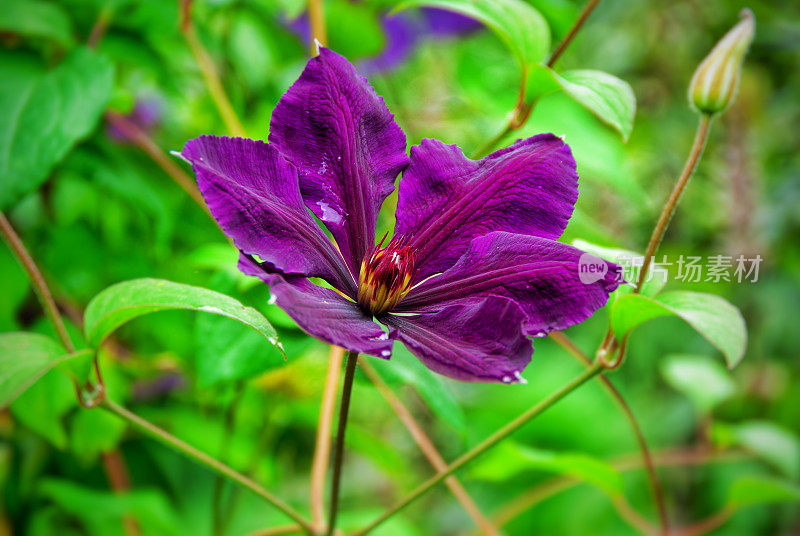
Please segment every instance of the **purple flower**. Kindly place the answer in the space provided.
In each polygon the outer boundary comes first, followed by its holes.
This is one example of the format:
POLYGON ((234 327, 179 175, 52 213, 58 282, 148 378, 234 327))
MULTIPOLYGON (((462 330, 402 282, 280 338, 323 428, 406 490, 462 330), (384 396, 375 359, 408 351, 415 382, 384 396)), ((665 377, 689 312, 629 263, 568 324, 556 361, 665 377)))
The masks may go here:
POLYGON ((538 336, 582 322, 607 301, 608 294, 617 287, 619 267, 608 262, 605 275, 584 285, 579 276, 580 250, 556 241, 566 226, 577 197, 577 172, 569 146, 549 133, 521 140, 478 161, 467 159, 458 147, 429 139, 405 152, 406 138, 381 99, 345 58, 323 47, 276 106, 271 119, 269 143, 240 138, 204 136, 188 141, 181 155, 192 164, 202 193, 214 217, 241 252, 239 269, 268 283, 275 300, 305 331, 323 341, 365 354, 389 358, 394 341, 401 341, 432 370, 459 380, 514 382, 530 360, 533 350, 529 335, 538 336), (394 237, 375 246, 376 217, 385 198, 394 190, 395 178, 402 171, 394 237), (320 228, 308 210, 326 226, 335 243, 320 228), (311 278, 324 280, 326 286, 316 285, 311 278))

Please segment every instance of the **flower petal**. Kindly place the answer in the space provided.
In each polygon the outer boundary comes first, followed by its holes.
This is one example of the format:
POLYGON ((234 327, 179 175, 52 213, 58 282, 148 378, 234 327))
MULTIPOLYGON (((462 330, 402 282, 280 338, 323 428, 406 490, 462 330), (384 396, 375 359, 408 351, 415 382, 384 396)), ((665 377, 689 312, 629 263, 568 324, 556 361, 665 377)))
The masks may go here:
POLYGON ((275 271, 323 278, 340 290, 353 294, 355 283, 340 254, 311 216, 304 205, 299 190, 297 173, 275 148, 261 142, 243 138, 201 136, 188 142, 180 155, 191 163, 196 174, 198 185, 212 214, 227 235, 232 238, 236 247, 246 254, 257 255, 273 266, 275 271))
POLYGON ((385 198, 393 190, 396 176, 408 163, 405 135, 396 123, 382 100, 346 59, 328 49, 320 47, 320 54, 309 61, 300 77, 288 90, 277 105, 272 116, 269 139, 299 171, 301 191, 307 205, 326 225, 334 237, 353 273, 357 274, 365 253, 373 247, 377 214, 385 198))
POLYGON ((531 342, 521 331, 522 313, 518 306, 510 300, 498 297, 489 297, 485 299, 446 305, 441 310, 409 316, 389 314, 381 317, 380 321, 394 328, 391 337, 404 343, 427 367, 436 372, 461 381, 500 382, 509 383, 522 381, 519 374, 530 361, 533 350, 531 342))
POLYGON ((410 239, 417 248, 417 281, 448 268, 463 254, 472 239, 492 231, 504 231, 557 239, 565 228, 577 198, 577 175, 575 162, 568 146, 560 139, 550 134, 542 134, 517 142, 478 161, 468 159, 457 146, 427 139, 411 149, 411 162, 400 181, 396 233, 410 239))
POLYGON ((370 316, 364 314, 355 303, 348 300, 333 290, 315 285, 305 278, 294 276, 267 275, 266 279, 270 286, 270 291, 276 302, 305 332, 327 343, 342 347, 348 350, 389 359, 392 350, 393 342, 379 324, 375 323, 370 316))
POLYGON ((606 303, 609 293, 614 291, 622 280, 619 266, 562 243, 537 237, 503 232, 494 232, 473 240, 469 248, 454 266, 440 275, 432 277, 415 287, 401 303, 397 311, 408 311, 438 309, 451 302, 475 300, 488 295, 508 296, 518 304, 526 316, 524 330, 528 335, 541 336, 552 331, 561 330, 585 320, 606 303))

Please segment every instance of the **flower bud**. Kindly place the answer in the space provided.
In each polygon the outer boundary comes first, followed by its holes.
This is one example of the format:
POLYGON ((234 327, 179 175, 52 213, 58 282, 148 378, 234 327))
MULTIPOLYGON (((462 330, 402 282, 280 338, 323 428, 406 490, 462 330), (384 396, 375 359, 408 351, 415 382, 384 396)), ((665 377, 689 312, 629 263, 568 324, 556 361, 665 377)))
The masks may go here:
POLYGON ((694 109, 700 112, 711 114, 723 111, 732 101, 737 89, 743 58, 753 38, 755 31, 755 19, 753 13, 748 9, 743 9, 740 15, 741 20, 721 39, 697 68, 690 83, 688 95, 690 103, 694 109))

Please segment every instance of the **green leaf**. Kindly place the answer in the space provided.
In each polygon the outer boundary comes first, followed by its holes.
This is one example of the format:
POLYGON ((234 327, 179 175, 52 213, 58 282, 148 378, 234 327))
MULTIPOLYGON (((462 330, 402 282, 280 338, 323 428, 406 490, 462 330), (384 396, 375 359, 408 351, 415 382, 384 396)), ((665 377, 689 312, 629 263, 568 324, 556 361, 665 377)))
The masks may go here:
POLYGON ((752 505, 791 502, 800 503, 800 486, 794 483, 779 479, 761 476, 745 476, 736 480, 730 488, 728 498, 728 506, 732 508, 740 508, 752 505))
POLYGON ((616 469, 606 462, 582 453, 564 452, 555 452, 529 448, 514 442, 507 441, 497 446, 479 462, 475 466, 472 472, 474 477, 492 481, 503 481, 525 471, 533 470, 544 471, 570 477, 590 484, 611 496, 620 496, 623 492, 623 484, 622 477, 616 469))
POLYGON ((546 65, 536 64, 528 72, 525 90, 525 102, 532 102, 549 94, 562 90, 570 97, 620 134, 623 141, 627 141, 632 131, 636 108, 636 100, 632 89, 628 83, 608 73, 594 70, 576 70, 557 73, 546 65))
POLYGON ((743 358, 747 341, 746 325, 740 311, 724 299, 716 295, 687 291, 676 291, 662 294, 654 298, 631 294, 620 298, 612 305, 611 320, 612 326, 618 338, 628 335, 636 327, 653 318, 674 315, 680 317, 719 350, 724 355, 728 368, 734 368, 743 358))
POLYGON ((77 458, 84 460, 87 464, 94 462, 100 454, 114 449, 122 438, 126 429, 125 421, 105 411, 83 410, 78 412, 71 421, 70 436, 70 447, 77 458))
POLYGON ((98 122, 112 89, 113 67, 105 57, 85 48, 79 48, 69 54, 59 66, 48 72, 21 55, 0 54, 0 78, 4 81, 0 88, 0 115, 3 119, 0 129, 0 210, 6 209, 37 188, 47 177, 53 168, 77 142, 89 135, 98 122))
POLYGON ((77 398, 73 386, 67 377, 58 371, 51 370, 19 396, 10 406, 11 412, 18 421, 48 440, 57 448, 64 449, 67 445, 67 437, 62 420, 63 416, 71 409, 77 405, 77 398))
POLYGON ((28 37, 50 39, 61 45, 68 45, 72 43, 72 26, 69 18, 64 9, 55 3, 37 0, 5 0, 0 11, 0 31, 28 37))
POLYGON ((86 357, 92 355, 92 351, 84 350, 73 353, 67 354, 65 349, 51 337, 37 333, 17 332, 0 334, 0 408, 5 408, 23 393, 32 385, 49 371, 63 362, 79 357, 86 357))
POLYGON ((590 111, 602 121, 616 130, 626 142, 632 131, 636 108, 636 100, 632 89, 628 83, 610 74, 601 71, 591 70, 572 70, 556 75, 556 79, 567 94, 590 111))
POLYGON ((667 383, 675 389, 688 397, 701 412, 707 413, 720 403, 732 396, 736 390, 736 386, 729 373, 720 363, 706 356, 700 355, 669 355, 661 363, 661 373, 667 383))
POLYGON ((550 50, 550 32, 546 21, 540 12, 522 0, 409 0, 400 4, 394 11, 426 6, 435 7, 457 12, 480 21, 498 35, 519 62, 522 72, 526 73, 530 67, 543 59, 550 50))
POLYGON ((113 285, 102 291, 91 300, 86 309, 84 317, 84 329, 90 345, 97 346, 111 333, 120 326, 129 321, 140 316, 160 311, 181 309, 206 312, 234 319, 251 328, 265 338, 271 344, 283 352, 282 346, 273 327, 261 313, 224 294, 199 287, 157 279, 144 278, 127 281, 113 285))
POLYGON ((769 421, 750 421, 729 426, 733 442, 746 449, 773 466, 786 476, 794 480, 800 479, 800 438, 790 430, 769 421))

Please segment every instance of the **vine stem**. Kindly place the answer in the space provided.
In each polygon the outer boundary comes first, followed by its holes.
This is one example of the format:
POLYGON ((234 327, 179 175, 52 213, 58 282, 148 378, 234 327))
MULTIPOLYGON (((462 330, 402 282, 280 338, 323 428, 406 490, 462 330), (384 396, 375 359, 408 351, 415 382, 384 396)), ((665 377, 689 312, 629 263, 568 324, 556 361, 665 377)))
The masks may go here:
POLYGON ((652 260, 663 238, 665 232, 675 212, 681 197, 702 155, 707 139, 711 122, 711 116, 703 113, 700 118, 691 150, 683 169, 663 209, 649 241, 645 254, 642 266, 633 293, 640 293, 652 260))
POLYGON ((244 127, 235 112, 222 83, 212 58, 200 41, 191 19, 191 10, 192 0, 180 0, 181 14, 180 28, 200 70, 208 90, 222 118, 231 134, 236 137, 245 137, 244 127))
POLYGON ((324 506, 324 489, 327 470, 330 458, 331 440, 331 431, 339 380, 339 376, 342 365, 345 350, 341 347, 331 346, 328 358, 328 368, 320 408, 315 447, 312 463, 310 482, 310 506, 313 524, 318 527, 322 526, 325 517, 324 506))
POLYGON ((434 487, 456 471, 470 462, 497 444, 534 418, 545 411, 557 402, 595 376, 603 372, 605 367, 600 363, 596 363, 582 372, 579 376, 572 380, 560 389, 529 409, 454 461, 444 470, 431 477, 416 488, 382 514, 366 527, 356 532, 351 536, 364 536, 434 487))
MULTIPOLYGON (((473 154, 472 158, 476 159, 486 155, 510 133, 522 127, 528 120, 536 104, 536 100, 526 103, 524 98, 527 81, 527 73, 523 71, 521 75, 519 98, 504 129, 484 144, 473 154)), ((584 7, 573 25, 558 45, 548 60, 546 66, 552 68, 555 63, 574 39, 600 0, 589 0, 584 7)))
POLYGON ((330 536, 334 534, 338 511, 345 436, 351 396, 359 353, 350 351, 347 357, 337 429, 337 435, 334 447, 333 472, 331 487, 331 493, 328 525, 326 535, 330 536))
MULTIPOLYGON (((662 487, 656 470, 652 456, 642 429, 632 410, 620 392, 606 376, 598 376, 599 380, 617 403, 628 421, 634 433, 646 472, 661 526, 661 531, 664 536, 669 533, 669 525, 662 487)), ((553 341, 586 366, 591 366, 591 360, 567 335, 562 332, 553 332, 549 336, 553 341)))
POLYGON ((60 313, 45 280, 32 257, 4 213, 0 211, 0 232, 27 274, 42 305, 46 315, 53 326, 58 338, 69 353, 75 352, 75 348, 67 332, 60 313))
MULTIPOLYGON (((443 471, 448 467, 446 462, 410 411, 380 376, 372 365, 363 359, 360 364, 361 369, 392 408, 433 468, 438 471, 443 471)), ((445 484, 480 530, 485 536, 499 536, 499 532, 489 519, 485 516, 458 479, 454 476, 450 476, 443 480, 445 484)))
POLYGON ((314 534, 314 530, 310 523, 303 518, 304 517, 282 500, 251 479, 181 440, 173 436, 166 431, 136 415, 125 408, 106 398, 100 406, 115 415, 122 419, 135 428, 172 448, 204 465, 210 469, 230 479, 247 488, 264 499, 297 523, 306 534, 310 535, 314 534))

